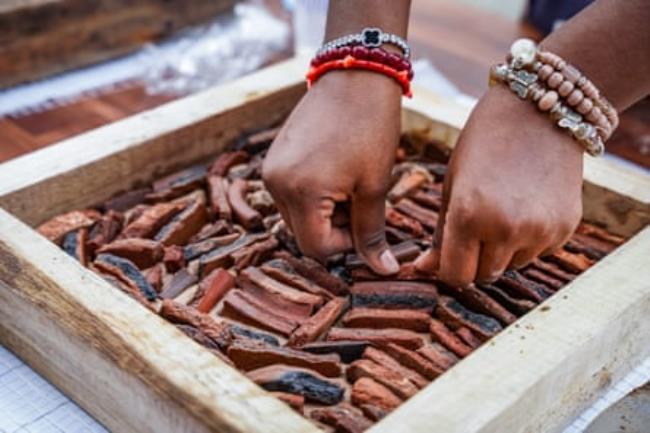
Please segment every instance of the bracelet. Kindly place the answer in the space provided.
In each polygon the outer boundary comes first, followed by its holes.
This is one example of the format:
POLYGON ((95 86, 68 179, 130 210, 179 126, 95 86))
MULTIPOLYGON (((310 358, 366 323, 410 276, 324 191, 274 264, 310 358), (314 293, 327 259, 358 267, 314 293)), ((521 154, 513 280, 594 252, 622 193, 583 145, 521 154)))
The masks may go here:
POLYGON ((312 66, 306 76, 309 89, 323 74, 333 70, 350 69, 362 69, 381 73, 394 79, 400 86, 404 95, 410 98, 412 95, 410 85, 409 71, 405 70, 398 70, 386 64, 371 60, 358 59, 349 54, 344 59, 334 60, 330 60, 316 66, 312 66))
POLYGON ((396 46, 402 51, 404 58, 409 59, 411 50, 406 40, 397 35, 383 32, 381 29, 374 27, 363 28, 362 33, 348 35, 335 39, 326 43, 317 51, 316 56, 321 55, 330 50, 347 46, 361 45, 367 48, 377 48, 384 44, 388 44, 396 46))
POLYGON ((393 68, 399 71, 406 70, 410 81, 414 75, 411 62, 395 53, 388 52, 382 48, 368 48, 361 46, 354 47, 342 47, 333 49, 330 51, 321 55, 316 55, 311 62, 311 66, 318 66, 328 61, 335 60, 340 60, 350 56, 360 60, 369 60, 384 64, 393 68))
POLYGON ((584 115, 585 119, 595 125, 604 142, 608 139, 619 124, 619 118, 615 109, 609 101, 602 96, 594 84, 589 80, 575 67, 564 60, 560 56, 537 47, 531 39, 519 39, 513 43, 510 51, 511 65, 517 69, 527 69, 537 73, 539 78, 543 81, 552 89, 556 89, 560 97, 565 98, 567 103, 579 113, 584 115))

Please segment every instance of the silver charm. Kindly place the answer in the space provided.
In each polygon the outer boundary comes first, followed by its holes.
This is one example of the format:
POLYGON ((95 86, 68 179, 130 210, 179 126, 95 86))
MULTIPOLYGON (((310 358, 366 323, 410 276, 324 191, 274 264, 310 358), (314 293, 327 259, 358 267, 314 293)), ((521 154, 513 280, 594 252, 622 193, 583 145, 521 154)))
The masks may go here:
POLYGON ((532 84, 536 82, 538 78, 537 75, 523 70, 518 70, 508 76, 510 77, 509 87, 522 99, 526 99, 528 95, 529 88, 532 84))

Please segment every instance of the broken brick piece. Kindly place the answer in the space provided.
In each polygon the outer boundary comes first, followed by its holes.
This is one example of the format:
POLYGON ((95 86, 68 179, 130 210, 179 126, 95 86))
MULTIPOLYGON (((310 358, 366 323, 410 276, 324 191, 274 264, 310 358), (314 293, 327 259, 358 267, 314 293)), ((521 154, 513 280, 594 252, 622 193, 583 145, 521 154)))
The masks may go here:
POLYGON ((238 286, 258 295, 272 302, 281 302, 289 311, 298 315, 302 315, 307 316, 311 315, 316 308, 323 304, 324 300, 321 296, 313 295, 293 288, 271 278, 262 272, 259 268, 253 267, 248 267, 239 273, 237 280, 238 286))
POLYGON ((478 286, 481 291, 483 291, 493 298, 510 311, 519 316, 526 314, 529 311, 535 308, 537 304, 535 302, 528 299, 521 299, 512 296, 502 289, 496 286, 488 284, 478 286))
POLYGON ((262 219, 262 215, 248 204, 245 198, 246 195, 247 185, 246 181, 242 179, 235 179, 228 188, 227 195, 230 204, 235 215, 242 226, 249 230, 255 229, 261 227, 262 219))
POLYGON ((418 388, 407 378, 385 366, 379 364, 369 359, 360 359, 355 361, 347 368, 346 373, 348 380, 352 383, 362 377, 368 377, 385 386, 402 399, 406 400, 414 395, 418 392, 418 388))
POLYGON ((83 211, 74 211, 59 215, 38 226, 37 231, 52 242, 59 244, 63 237, 66 234, 84 227, 88 227, 100 219, 100 213, 94 210, 87 210, 83 211))
POLYGON ((196 308, 200 312, 207 313, 225 296, 227 292, 235 286, 235 279, 229 272, 223 269, 216 269, 203 279, 199 284, 199 289, 203 294, 196 308))
POLYGON ((393 228, 409 234, 411 236, 416 238, 422 236, 424 232, 422 225, 420 222, 406 215, 391 207, 386 207, 385 213, 386 225, 393 228))
POLYGON ((455 354, 461 358, 467 356, 472 352, 472 348, 467 345, 452 331, 442 322, 436 319, 432 319, 430 323, 430 330, 433 340, 438 342, 455 354))
POLYGON ((436 191, 431 190, 419 189, 409 196, 415 202, 425 207, 433 210, 439 212, 442 207, 442 195, 436 191))
POLYGON ((528 267, 521 271, 523 275, 529 279, 537 282, 544 285, 553 290, 559 290, 564 284, 562 281, 540 270, 533 267, 528 267))
POLYGON ((113 241, 118 235, 122 227, 124 219, 123 215, 120 213, 109 209, 92 227, 90 230, 88 238, 88 246, 89 254, 94 255, 96 250, 102 246, 113 241))
POLYGON ((231 256, 234 262, 234 268, 238 271, 251 266, 256 266, 269 258, 274 250, 279 246, 279 241, 272 235, 269 237, 259 241, 233 252, 231 256))
POLYGON ((430 380, 434 380, 446 370, 418 353, 414 351, 393 343, 380 346, 386 353, 395 359, 401 364, 413 370, 430 380))
POLYGON ((334 354, 320 355, 311 354, 285 347, 272 346, 258 341, 248 340, 250 341, 240 340, 236 339, 228 348, 227 355, 235 364, 240 369, 248 371, 264 367, 275 364, 281 364, 310 369, 328 377, 339 377, 342 373, 342 366, 340 362, 340 358, 334 354))
POLYGON ((154 265, 163 258, 163 249, 160 243, 149 239, 131 238, 126 239, 117 239, 110 243, 104 245, 97 250, 98 253, 106 253, 125 258, 133 262, 138 268, 145 269, 154 265))
POLYGON ((437 289, 433 284, 417 282, 393 281, 371 281, 367 282, 359 282, 354 284, 351 289, 352 299, 352 305, 355 307, 372 307, 391 308, 432 309, 437 304, 439 296, 437 289))
POLYGON ((200 165, 188 168, 159 179, 153 183, 153 192, 149 193, 145 196, 145 200, 150 203, 172 200, 200 188, 205 184, 206 170, 205 166, 200 165))
POLYGON ((473 349, 478 348, 482 343, 474 334, 471 330, 466 327, 460 327, 455 331, 458 336, 469 346, 473 349))
POLYGON ((326 337, 326 341, 339 341, 343 340, 354 341, 366 341, 377 344, 381 344, 394 343, 407 348, 416 349, 420 347, 424 344, 424 340, 422 336, 414 332, 401 329, 376 329, 354 328, 347 328, 333 327, 328 333, 326 337))
POLYGON ((333 381, 327 379, 315 372, 308 369, 284 365, 272 365, 266 367, 260 368, 247 372, 246 376, 254 382, 268 391, 273 391, 301 395, 309 402, 326 405, 333 405, 338 403, 343 399, 344 393, 344 389, 338 384, 333 381))
POLYGON ((545 258, 555 263, 568 272, 579 273, 583 272, 592 266, 595 262, 582 253, 572 253, 564 249, 558 249, 545 258))
POLYGON ((311 418, 324 424, 334 427, 337 433, 362 433, 372 426, 372 422, 364 416, 362 412, 347 404, 343 403, 333 407, 313 409, 310 413, 311 418))
POLYGON ((157 299, 157 293, 133 262, 123 258, 109 254, 104 253, 98 255, 93 264, 100 270, 113 276, 125 284, 140 291, 146 298, 150 302, 157 299))
POLYGON ((248 234, 243 236, 231 243, 213 250, 201 256, 199 260, 199 272, 201 276, 206 275, 213 270, 217 268, 229 268, 234 262, 232 254, 241 249, 253 243, 267 238, 269 235, 265 233, 260 233, 256 234, 248 234))
POLYGON ((215 249, 232 243, 238 239, 241 235, 238 233, 231 233, 220 236, 208 238, 197 242, 191 243, 183 247, 183 253, 185 260, 190 261, 195 259, 215 249))
POLYGON ((530 266, 541 271, 546 273, 566 283, 571 282, 575 278, 575 274, 565 271, 553 263, 551 263, 538 259, 534 259, 530 266))
POLYGON ((360 406, 362 412, 366 417, 375 422, 378 422, 384 418, 388 413, 387 411, 375 405, 371 404, 364 404, 360 406))
POLYGON ((220 352, 220 348, 218 344, 199 329, 191 325, 185 324, 176 324, 176 327, 189 337, 201 345, 209 349, 220 352))
POLYGON ((333 297, 332 293, 319 286, 319 285, 297 273, 285 259, 274 259, 264 263, 260 268, 265 274, 274 279, 288 285, 309 293, 329 299, 333 297))
POLYGON ((347 327, 358 328, 373 328, 377 329, 390 328, 395 328, 406 329, 418 332, 427 332, 429 328, 430 315, 422 311, 407 309, 384 309, 362 308, 354 308, 348 311, 342 319, 342 323, 347 327))
POLYGON ((223 350, 230 345, 232 340, 229 329, 229 325, 224 321, 220 321, 206 314, 201 313, 192 308, 169 299, 163 300, 160 312, 161 317, 165 318, 173 323, 189 325, 198 329, 204 334, 215 342, 223 350))
POLYGON ((223 308, 221 312, 222 315, 272 332, 276 332, 285 336, 289 336, 292 332, 300 324, 292 318, 285 315, 281 316, 274 313, 272 308, 253 296, 238 289, 232 289, 223 299, 223 308))
POLYGON ((458 362, 459 360, 457 356, 437 342, 431 344, 422 346, 416 352, 432 362, 446 370, 450 368, 458 362))
POLYGON ((151 238, 168 222, 179 212, 185 207, 183 203, 177 202, 167 203, 163 202, 144 209, 133 221, 129 222, 119 236, 121 238, 151 238))
POLYGON ((244 163, 249 160, 249 155, 247 152, 240 150, 234 151, 224 152, 219 155, 211 165, 208 170, 211 175, 222 176, 226 176, 230 168, 236 165, 244 163))
POLYGON ((396 209, 404 214, 417 221, 425 227, 432 231, 434 230, 438 221, 438 214, 431 210, 423 207, 408 198, 400 199, 395 206, 396 209))
POLYGON ((210 175, 208 178, 208 189, 210 208, 213 215, 221 220, 232 221, 232 209, 228 200, 228 193, 229 183, 227 179, 223 177, 214 175, 210 175))
POLYGON ((285 403, 298 412, 298 413, 303 414, 305 401, 305 397, 301 395, 297 394, 288 393, 279 391, 274 391, 270 394, 285 403))
POLYGON ((198 281, 198 279, 195 275, 191 274, 185 269, 181 269, 174 274, 169 282, 163 286, 160 296, 163 299, 173 299, 179 296, 187 289, 198 281))
POLYGON ((154 289, 159 293, 161 292, 163 284, 163 280, 165 273, 164 264, 159 263, 151 267, 143 272, 144 276, 154 289))
POLYGON ((578 233, 601 241, 606 242, 614 246, 620 246, 625 242, 625 238, 622 237, 609 232, 604 229, 589 223, 581 222, 578 227, 576 231, 578 233))
POLYGON ((250 340, 257 340, 273 346, 279 346, 280 344, 279 340, 274 336, 270 334, 251 328, 244 326, 240 324, 230 324, 229 330, 233 339, 242 338, 250 340))
POLYGON ((173 245, 164 248, 163 262, 165 267, 168 272, 172 273, 176 272, 187 265, 187 263, 184 256, 184 252, 182 247, 178 245, 173 245))
POLYGON ((470 308, 477 312, 488 315, 497 319, 504 325, 508 325, 516 321, 517 317, 496 301, 484 292, 479 290, 475 285, 471 284, 466 287, 447 287, 447 290, 452 293, 454 297, 470 308))
POLYGON ((326 268, 315 260, 308 257, 304 257, 298 258, 285 251, 279 251, 274 254, 274 257, 286 260, 299 274, 334 294, 334 295, 339 296, 346 294, 348 291, 348 286, 343 280, 329 273, 326 268))
POLYGON ((533 300, 538 303, 543 301, 552 295, 552 293, 542 285, 528 279, 517 271, 512 270, 508 270, 498 279, 495 285, 502 287, 507 291, 518 296, 533 300))
POLYGON ((436 316, 440 318, 444 323, 454 329, 457 329, 464 326, 468 328, 475 333, 477 337, 484 341, 496 335, 502 328, 496 319, 471 311, 462 306, 459 302, 452 298, 448 297, 441 297, 440 302, 436 308, 436 316))
POLYGON ((344 363, 350 363, 361 357, 365 349, 370 346, 370 342, 360 341, 343 341, 317 341, 312 343, 308 343, 300 347, 300 350, 310 353, 319 354, 327 354, 331 353, 338 354, 344 363))
POLYGON ((208 220, 208 215, 204 195, 200 195, 201 199, 195 199, 190 202, 185 209, 176 215, 165 225, 158 232, 155 236, 156 240, 167 246, 172 245, 185 245, 193 235, 200 231, 200 230, 208 220))
POLYGON ((350 397, 351 398, 351 402, 357 406, 368 405, 372 405, 380 408, 388 412, 392 411, 402 403, 402 400, 393 393, 386 387, 371 379, 366 377, 362 377, 353 384, 350 397))
MULTIPOLYGON (((419 389, 423 388, 430 382, 424 376, 414 370, 403 365, 385 352, 375 347, 370 346, 365 349, 363 354, 363 358, 371 360, 378 364, 386 367, 396 372, 407 379, 419 389)), ((429 345, 425 345, 417 350, 418 352, 429 345)))
POLYGON ((88 257, 87 244, 88 230, 86 226, 68 233, 64 236, 60 247, 68 254, 79 261, 82 266, 86 267, 88 264, 88 257))
POLYGON ((301 346, 305 344, 316 340, 330 328, 335 322, 347 305, 347 299, 338 297, 331 300, 320 309, 294 331, 288 341, 288 346, 301 346))

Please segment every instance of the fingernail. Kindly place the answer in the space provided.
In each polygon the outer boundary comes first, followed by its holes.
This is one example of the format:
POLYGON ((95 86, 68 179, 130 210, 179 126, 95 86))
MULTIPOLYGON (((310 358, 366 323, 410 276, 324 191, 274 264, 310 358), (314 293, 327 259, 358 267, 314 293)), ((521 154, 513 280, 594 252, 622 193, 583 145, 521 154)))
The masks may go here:
POLYGON ((398 272, 400 268, 400 266, 393 254, 390 250, 387 249, 381 254, 380 259, 381 263, 386 271, 391 274, 394 274, 398 272))

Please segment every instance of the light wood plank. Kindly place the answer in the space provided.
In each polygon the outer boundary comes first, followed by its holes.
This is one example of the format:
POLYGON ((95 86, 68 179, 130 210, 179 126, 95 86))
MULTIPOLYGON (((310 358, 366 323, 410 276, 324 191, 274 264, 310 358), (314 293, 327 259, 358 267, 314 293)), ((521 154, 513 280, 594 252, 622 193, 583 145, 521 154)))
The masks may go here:
POLYGON ((370 430, 369 433, 423 433, 438 432, 451 433, 558 432, 613 382, 619 380, 650 353, 650 227, 646 229, 582 275, 556 295, 519 320, 427 387, 370 430))

